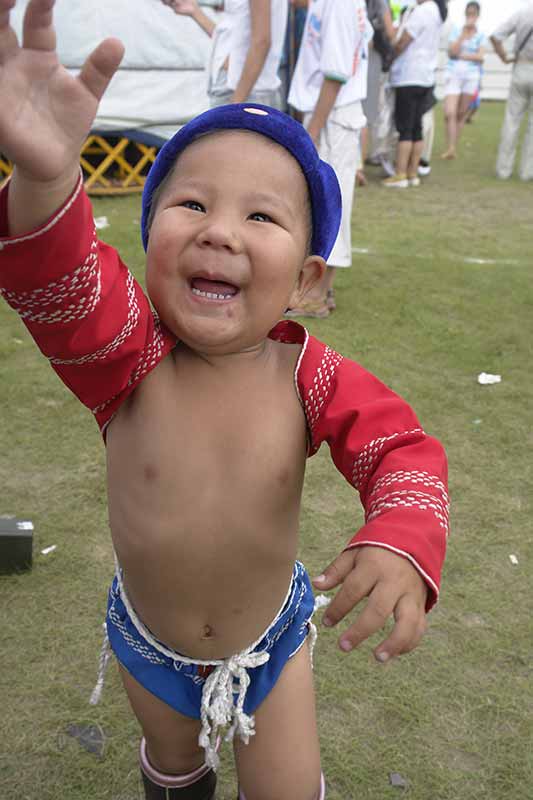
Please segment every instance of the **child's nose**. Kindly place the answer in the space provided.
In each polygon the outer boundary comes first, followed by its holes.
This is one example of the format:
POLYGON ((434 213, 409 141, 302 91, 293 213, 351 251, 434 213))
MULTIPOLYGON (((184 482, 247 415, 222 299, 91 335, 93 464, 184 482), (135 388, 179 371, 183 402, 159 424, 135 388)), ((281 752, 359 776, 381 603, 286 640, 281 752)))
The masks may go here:
POLYGON ((213 219, 206 224, 198 235, 197 241, 200 246, 205 247, 223 248, 228 250, 233 253, 238 253, 242 251, 242 240, 229 220, 225 219, 213 219))

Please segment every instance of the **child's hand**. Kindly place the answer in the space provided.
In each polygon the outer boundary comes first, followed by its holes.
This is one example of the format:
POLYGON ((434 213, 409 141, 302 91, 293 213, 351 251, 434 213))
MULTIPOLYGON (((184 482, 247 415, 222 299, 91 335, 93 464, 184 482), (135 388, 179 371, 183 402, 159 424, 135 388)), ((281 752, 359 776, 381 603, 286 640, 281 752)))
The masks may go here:
POLYGON ((106 39, 88 57, 78 77, 73 77, 59 62, 56 52, 56 38, 53 23, 54 0, 30 0, 24 14, 23 37, 21 46, 10 24, 10 12, 15 5, 15 0, 0 0, 0 141, 0 151, 10 159, 27 179, 45 183, 57 181, 74 169, 77 175, 79 168, 79 152, 95 118, 99 101, 117 69, 123 54, 123 45, 116 39, 106 39))
POLYGON ((342 587, 326 610, 323 619, 325 625, 335 625, 341 620, 364 598, 369 597, 366 606, 351 625, 340 637, 339 645, 342 650, 349 651, 383 627, 392 613, 395 619, 395 625, 389 636, 375 648, 374 653, 377 660, 384 662, 395 656, 411 651, 417 646, 426 628, 425 608, 427 587, 420 575, 407 559, 379 546, 360 546, 343 552, 329 565, 322 575, 312 581, 319 590, 329 590, 343 583, 342 587))

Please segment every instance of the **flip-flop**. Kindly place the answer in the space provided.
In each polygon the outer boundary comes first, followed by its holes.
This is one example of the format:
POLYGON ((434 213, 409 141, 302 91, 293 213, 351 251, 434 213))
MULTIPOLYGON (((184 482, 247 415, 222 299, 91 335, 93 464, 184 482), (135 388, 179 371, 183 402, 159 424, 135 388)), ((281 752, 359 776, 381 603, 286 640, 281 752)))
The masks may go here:
POLYGON ((326 304, 320 300, 316 302, 311 302, 303 304, 298 308, 290 308, 285 313, 285 317, 290 318, 298 317, 321 318, 329 317, 330 311, 326 304))

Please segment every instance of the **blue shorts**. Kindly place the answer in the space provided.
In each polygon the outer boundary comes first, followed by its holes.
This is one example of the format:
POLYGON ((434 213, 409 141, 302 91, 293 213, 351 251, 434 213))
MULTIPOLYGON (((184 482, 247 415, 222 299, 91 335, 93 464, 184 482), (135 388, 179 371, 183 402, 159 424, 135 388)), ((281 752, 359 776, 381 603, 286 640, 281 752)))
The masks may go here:
MULTIPOLYGON (((109 594, 106 622, 110 645, 119 662, 143 687, 184 716, 201 719, 202 695, 205 683, 214 668, 183 660, 183 655, 166 647, 163 643, 156 647, 138 630, 126 608, 118 581, 115 576, 109 594)), ((254 654, 265 654, 266 662, 256 666, 245 665, 249 680, 243 675, 246 683, 243 710, 247 715, 252 715, 272 689, 287 662, 301 647, 309 633, 315 602, 313 592, 307 572, 301 562, 296 562, 286 601, 270 627, 253 649, 244 652, 254 654)), ((240 681, 233 676, 233 685, 236 690, 240 681)), ((237 690, 233 695, 235 704, 239 696, 237 690)), ((221 664, 232 659, 224 659, 221 664)))

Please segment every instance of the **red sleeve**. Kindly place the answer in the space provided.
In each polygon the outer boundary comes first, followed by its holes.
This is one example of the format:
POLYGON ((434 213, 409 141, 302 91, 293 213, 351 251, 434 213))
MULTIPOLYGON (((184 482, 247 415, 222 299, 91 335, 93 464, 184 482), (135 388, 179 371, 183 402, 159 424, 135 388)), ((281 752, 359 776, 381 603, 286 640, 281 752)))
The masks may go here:
POLYGON ((310 455, 314 454, 324 441, 328 443, 335 465, 352 486, 358 490, 365 513, 365 524, 351 540, 347 546, 375 545, 391 550, 410 560, 429 586, 427 609, 431 607, 438 597, 442 565, 444 560, 448 527, 447 463, 443 448, 436 439, 426 435, 410 406, 376 378, 361 367, 310 337, 300 368, 298 380, 310 431, 310 455))
POLYGON ((39 347, 61 379, 94 414, 102 430, 120 405, 140 381, 174 346, 175 340, 161 325, 151 309, 144 293, 113 248, 97 240, 91 205, 84 192, 81 177, 73 193, 55 215, 37 230, 18 236, 8 237, 7 204, 8 184, 0 193, 0 293, 20 316, 39 347))

